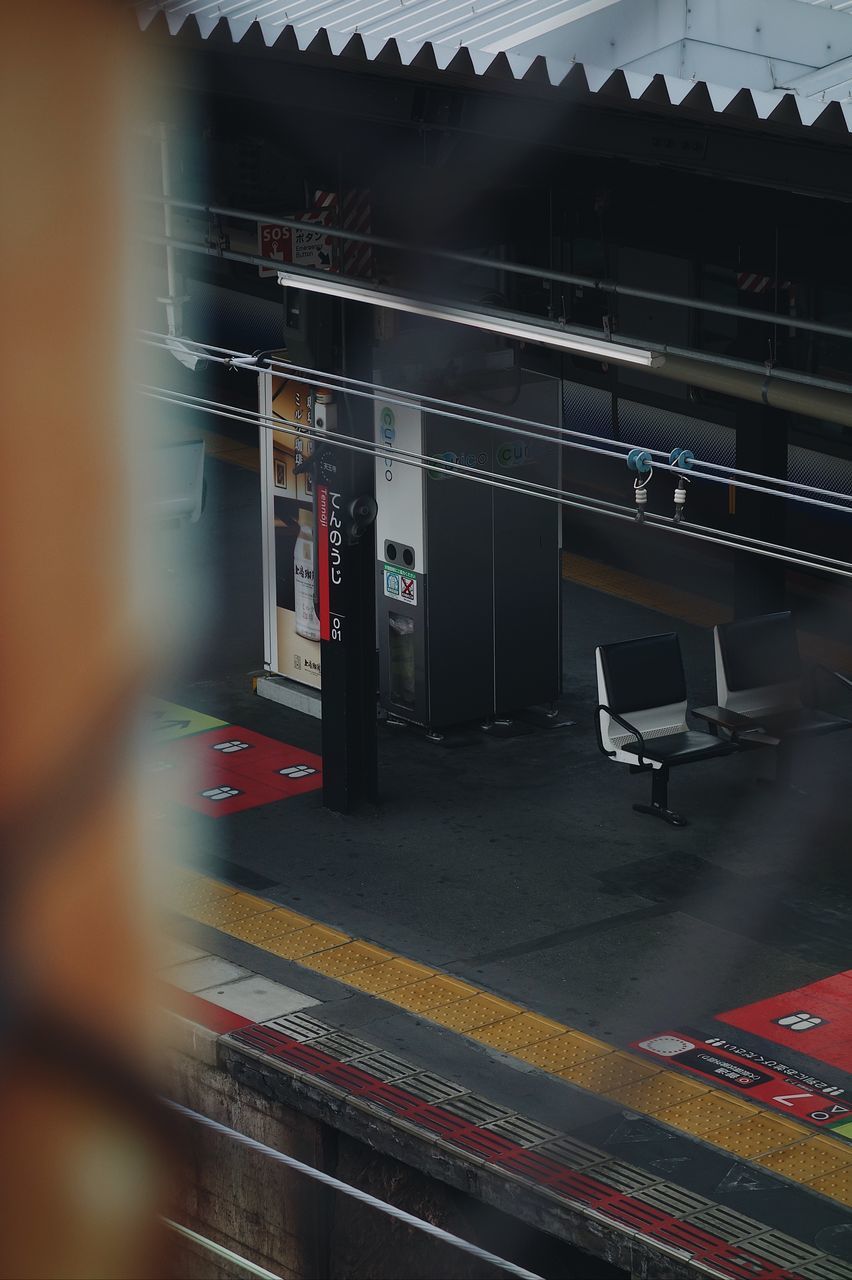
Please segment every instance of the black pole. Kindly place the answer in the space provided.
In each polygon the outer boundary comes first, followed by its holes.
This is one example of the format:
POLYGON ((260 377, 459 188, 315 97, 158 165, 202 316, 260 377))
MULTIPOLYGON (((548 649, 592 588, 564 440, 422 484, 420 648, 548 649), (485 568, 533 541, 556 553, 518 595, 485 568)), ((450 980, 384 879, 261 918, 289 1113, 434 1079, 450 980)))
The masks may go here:
MULTIPOLYGON (((316 476, 318 511, 317 535, 321 631, 323 803, 335 812, 348 813, 377 799, 377 696, 375 598, 374 476, 371 458, 331 445, 318 446, 316 476)), ((342 373, 365 379, 371 376, 370 312, 352 303, 340 307, 340 341, 337 363, 342 373)), ((370 402, 335 394, 333 408, 341 431, 371 441, 373 428, 370 402)))
MULTIPOLYGON (((738 403, 736 410, 736 463, 740 468, 787 479, 788 426, 786 414, 769 406, 738 403)), ((734 610, 737 618, 781 610, 785 607, 786 569, 782 562, 739 551, 735 558, 734 610)), ((736 492, 736 532, 783 545, 786 541, 786 502, 782 499, 768 497, 739 488, 736 492)))

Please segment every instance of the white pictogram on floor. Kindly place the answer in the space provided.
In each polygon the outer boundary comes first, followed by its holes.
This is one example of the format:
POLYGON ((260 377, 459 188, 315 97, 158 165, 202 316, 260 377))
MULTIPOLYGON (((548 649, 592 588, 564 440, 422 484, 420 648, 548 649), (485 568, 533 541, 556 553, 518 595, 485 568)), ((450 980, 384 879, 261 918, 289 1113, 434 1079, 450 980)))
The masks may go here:
POLYGON ((213 749, 219 751, 226 753, 231 753, 240 751, 249 748, 251 744, 238 740, 231 740, 221 743, 213 744, 213 749))
POLYGON ((804 1032, 825 1024, 827 1020, 806 1012, 799 1012, 775 1020, 776 1024, 797 1032, 804 1032))
POLYGON ((296 765, 285 768, 283 768, 278 771, 280 775, 293 779, 303 778, 315 774, 318 770, 306 765, 296 765))
POLYGON ((203 798, 213 801, 220 801, 238 796, 242 793, 238 790, 229 786, 220 786, 205 790, 200 793, 203 798))

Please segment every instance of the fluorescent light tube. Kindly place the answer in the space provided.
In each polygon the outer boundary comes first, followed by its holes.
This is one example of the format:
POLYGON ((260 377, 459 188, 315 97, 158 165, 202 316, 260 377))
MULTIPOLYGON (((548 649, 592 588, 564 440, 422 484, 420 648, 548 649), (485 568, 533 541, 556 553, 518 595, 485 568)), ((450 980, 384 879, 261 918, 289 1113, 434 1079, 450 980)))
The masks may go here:
POLYGON ((592 337, 562 329, 470 310, 447 304, 435 303, 340 280, 333 277, 282 269, 277 276, 279 286, 296 288, 451 322, 539 345, 570 351, 604 361, 653 368, 663 363, 664 356, 660 353, 592 337))

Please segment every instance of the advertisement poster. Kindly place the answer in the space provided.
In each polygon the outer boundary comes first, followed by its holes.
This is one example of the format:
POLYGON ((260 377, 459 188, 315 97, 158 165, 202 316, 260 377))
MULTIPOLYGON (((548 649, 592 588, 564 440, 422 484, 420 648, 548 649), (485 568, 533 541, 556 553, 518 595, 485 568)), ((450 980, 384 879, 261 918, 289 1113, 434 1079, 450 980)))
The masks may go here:
POLYGON ((317 610, 313 484, 309 473, 297 474, 298 465, 311 455, 311 441, 298 435, 298 426, 310 427, 312 421, 313 401, 311 389, 298 381, 274 374, 268 376, 269 416, 287 421, 288 431, 272 429, 271 450, 267 444, 266 455, 269 464, 267 513, 272 525, 272 537, 267 542, 274 571, 272 576, 274 597, 268 609, 271 642, 270 665, 279 674, 315 688, 320 688, 320 625, 317 610))

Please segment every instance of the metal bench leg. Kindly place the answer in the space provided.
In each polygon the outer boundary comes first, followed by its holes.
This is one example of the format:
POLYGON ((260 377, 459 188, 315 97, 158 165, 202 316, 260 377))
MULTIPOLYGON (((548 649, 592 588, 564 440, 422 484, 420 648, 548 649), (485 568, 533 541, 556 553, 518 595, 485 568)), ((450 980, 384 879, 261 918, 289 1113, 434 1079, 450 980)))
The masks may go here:
POLYGON ((662 768, 652 770, 652 793, 650 805, 635 803, 632 808, 639 813, 657 817, 674 826, 683 826, 688 825, 687 820, 681 815, 668 808, 668 791, 669 769, 665 764, 662 768))

